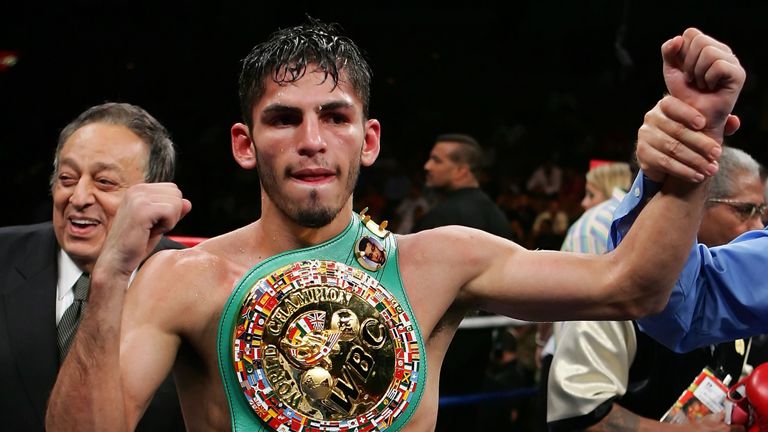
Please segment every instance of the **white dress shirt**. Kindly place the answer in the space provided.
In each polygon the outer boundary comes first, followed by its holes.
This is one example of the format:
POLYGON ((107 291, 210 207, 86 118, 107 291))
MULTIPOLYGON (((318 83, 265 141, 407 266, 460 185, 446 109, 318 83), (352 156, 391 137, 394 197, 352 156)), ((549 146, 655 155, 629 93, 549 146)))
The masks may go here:
MULTIPOLYGON (((60 250, 58 257, 58 277, 57 286, 56 309, 56 323, 57 327, 66 309, 74 302, 74 293, 73 291, 74 285, 83 273, 64 250, 60 250)), ((134 270, 128 283, 132 282, 137 272, 134 270)))
POLYGON ((83 272, 77 266, 64 250, 60 250, 58 257, 58 277, 56 303, 56 324, 58 324, 66 310, 74 302, 74 295, 73 288, 75 283, 79 278, 83 272))

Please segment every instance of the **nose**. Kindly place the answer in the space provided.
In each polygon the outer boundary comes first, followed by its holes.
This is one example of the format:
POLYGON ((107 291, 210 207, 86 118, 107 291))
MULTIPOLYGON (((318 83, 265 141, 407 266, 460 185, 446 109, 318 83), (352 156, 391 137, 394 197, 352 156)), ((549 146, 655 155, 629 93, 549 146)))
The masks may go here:
POLYGON ((580 204, 583 209, 587 210, 590 203, 590 201, 589 197, 585 195, 580 204))
POLYGON ((430 171, 432 164, 432 163, 431 159, 428 159, 425 163, 423 167, 425 171, 430 171))
POLYGON ((72 205, 79 209, 84 208, 94 203, 95 200, 93 192, 93 185, 91 181, 85 178, 80 178, 73 189, 72 195, 70 196, 69 201, 72 205))
POLYGON ((322 135, 321 130, 320 119, 315 116, 306 116, 300 130, 301 137, 300 135, 298 142, 298 149, 299 154, 307 156, 312 156, 317 153, 325 151, 326 147, 327 147, 326 142, 322 135))

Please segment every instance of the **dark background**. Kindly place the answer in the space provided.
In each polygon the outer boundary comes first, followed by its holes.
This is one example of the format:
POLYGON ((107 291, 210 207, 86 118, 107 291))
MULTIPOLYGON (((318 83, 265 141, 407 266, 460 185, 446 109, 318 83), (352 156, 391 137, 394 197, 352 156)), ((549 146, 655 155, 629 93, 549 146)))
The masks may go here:
POLYGON ((736 111, 742 119, 742 131, 731 141, 766 164, 767 89, 760 79, 767 66, 765 57, 767 7, 759 2, 721 1, 590 1, 532 0, 464 6, 390 4, 386 2, 349 3, 232 1, 206 2, 121 1, 105 2, 78 0, 53 3, 28 2, 0 5, 0 49, 19 51, 18 64, 0 74, 0 158, 4 190, 0 226, 40 221, 50 218, 48 183, 57 135, 62 127, 89 106, 107 101, 125 101, 143 106, 169 128, 180 153, 177 181, 196 208, 177 228, 176 234, 212 236, 258 218, 259 190, 255 172, 244 172, 232 159, 229 146, 229 125, 239 120, 236 84, 240 58, 276 29, 301 23, 305 14, 337 23, 364 49, 374 70, 371 115, 383 121, 382 154, 375 167, 363 171, 362 183, 377 186, 394 171, 419 174, 436 134, 461 131, 476 136, 491 153, 490 190, 524 180, 543 159, 556 156, 560 164, 584 172, 590 158, 626 159, 631 155, 634 139, 643 115, 663 94, 659 48, 662 42, 693 25, 731 45, 750 76, 736 111))

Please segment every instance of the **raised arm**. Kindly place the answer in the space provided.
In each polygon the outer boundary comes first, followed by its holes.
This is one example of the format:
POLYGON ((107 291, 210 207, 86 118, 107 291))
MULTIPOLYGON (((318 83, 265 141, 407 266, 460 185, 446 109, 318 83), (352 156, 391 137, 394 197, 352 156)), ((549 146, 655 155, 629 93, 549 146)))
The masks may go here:
MULTIPOLYGON (((494 251, 490 267, 466 286, 474 298, 504 299, 504 289, 515 286, 527 319, 575 319, 581 317, 593 319, 636 316, 659 310, 664 305, 689 253, 697 230, 706 196, 706 188, 669 177, 660 191, 634 221, 634 228, 628 233, 621 246, 611 254, 597 257, 525 251, 509 254, 494 251), (497 280, 507 280, 506 286, 493 288, 497 280)), ((694 106, 701 116, 697 119, 702 139, 719 147, 727 122, 728 116, 743 85, 745 73, 727 47, 694 29, 688 29, 685 33, 666 42, 662 48, 665 78, 669 91, 694 106)), ((484 305, 498 310, 511 305, 506 301, 484 305)), ((629 194, 633 198, 638 191, 633 187, 629 194)))
POLYGON ((680 36, 674 37, 662 45, 663 70, 666 85, 670 94, 687 103, 700 112, 703 117, 702 131, 721 142, 727 121, 734 107, 745 80, 746 73, 728 46, 694 28, 689 28, 680 36))
POLYGON ((733 107, 745 78, 744 70, 727 47, 693 29, 685 32, 689 40, 712 43, 712 49, 688 41, 687 46, 697 46, 698 50, 687 49, 688 53, 706 61, 716 72, 703 74, 711 79, 707 86, 719 83, 721 87, 698 89, 690 84, 697 82, 687 80, 685 71, 673 69, 672 64, 684 65, 685 61, 678 58, 685 49, 686 39, 682 36, 671 39, 662 48, 665 64, 664 68, 667 85, 672 94, 663 98, 645 117, 644 122, 638 133, 637 158, 642 171, 632 188, 641 194, 628 194, 615 213, 610 235, 613 246, 621 242, 646 202, 659 188, 652 183, 662 183, 668 175, 688 182, 697 183, 715 174, 718 169, 717 160, 720 154, 723 135, 733 134, 740 125, 738 118, 725 112, 733 107), (718 74, 723 72, 731 72, 726 77, 718 74), (651 181, 650 187, 646 187, 646 179, 651 181))
POLYGON ((646 115, 645 122, 638 135, 637 155, 640 166, 645 174, 654 181, 662 182, 667 174, 690 181, 699 182, 715 173, 723 136, 733 134, 740 126, 739 119, 731 114, 746 77, 746 73, 728 46, 692 28, 662 45, 663 68, 666 86, 671 96, 665 98, 650 112, 646 115))
MULTIPOLYGON (((175 185, 169 183, 137 184, 127 192, 118 212, 102 252, 92 274, 88 305, 71 349, 60 371, 49 403, 46 419, 46 430, 113 431, 133 430, 154 391, 170 370, 179 340, 150 324, 140 326, 131 325, 131 335, 123 334, 123 316, 127 288, 134 270, 159 241, 161 235, 173 227, 179 219, 189 211, 191 206, 175 185), (125 358, 121 358, 121 344, 123 348, 125 358)), ((132 287, 132 295, 138 295, 141 287, 132 287)), ((134 321, 138 321, 134 314, 125 314, 134 321)), ((142 275, 137 280, 137 286, 141 283, 142 275)))

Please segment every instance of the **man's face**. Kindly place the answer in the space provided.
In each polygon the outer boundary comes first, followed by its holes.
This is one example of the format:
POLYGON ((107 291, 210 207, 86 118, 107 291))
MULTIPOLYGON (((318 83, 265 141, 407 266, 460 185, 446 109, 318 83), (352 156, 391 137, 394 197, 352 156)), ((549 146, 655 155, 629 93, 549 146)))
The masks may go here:
POLYGON ((373 139, 378 150, 378 128, 373 138, 370 134, 371 123, 377 121, 364 119, 361 102, 347 82, 342 80, 334 89, 332 79, 323 80, 323 73, 309 71, 297 82, 281 86, 268 80, 265 94, 253 109, 253 127, 250 134, 255 147, 258 173, 264 191, 279 210, 303 227, 321 227, 329 224, 349 200, 355 186, 361 164, 370 165, 375 158, 361 157, 366 141, 370 147, 373 139))
POLYGON ((450 159, 449 155, 456 150, 458 144, 449 142, 437 142, 434 146, 427 161, 424 166, 426 173, 426 186, 438 189, 451 189, 453 183, 453 179, 460 165, 450 159))
POLYGON ((698 241, 710 247, 726 244, 741 234, 750 230, 763 228, 761 213, 755 213, 754 217, 749 217, 748 212, 749 207, 737 203, 750 203, 759 205, 764 203, 763 185, 759 177, 740 173, 736 176, 734 190, 738 191, 732 196, 726 197, 717 197, 731 200, 735 203, 720 203, 710 202, 705 211, 698 234, 698 241))
POLYGON ((53 226, 59 245, 82 269, 90 272, 98 257, 118 207, 127 188, 143 181, 148 159, 148 146, 136 135, 125 126, 102 123, 92 123, 78 129, 63 145, 59 157, 59 166, 55 174, 52 188, 53 202, 53 226))
POLYGON ((366 246, 364 253, 366 257, 367 257, 372 261, 379 264, 383 264, 384 261, 383 252, 379 249, 369 242, 366 246))

